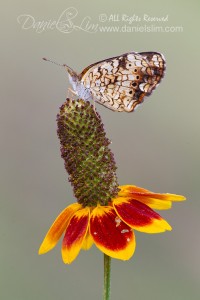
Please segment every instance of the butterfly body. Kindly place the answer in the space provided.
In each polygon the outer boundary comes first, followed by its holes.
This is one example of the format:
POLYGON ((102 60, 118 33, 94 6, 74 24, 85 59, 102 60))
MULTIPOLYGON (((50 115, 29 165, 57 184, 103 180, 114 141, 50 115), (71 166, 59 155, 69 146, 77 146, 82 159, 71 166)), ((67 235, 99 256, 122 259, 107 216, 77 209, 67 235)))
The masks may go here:
POLYGON ((165 60, 162 54, 155 52, 143 52, 141 53, 131 52, 122 55, 104 60, 91 65, 85 69, 78 75, 70 68, 66 66, 69 75, 69 79, 76 95, 85 100, 92 98, 99 103, 114 111, 123 112, 131 112, 141 103, 142 103, 145 96, 149 96, 163 78, 165 69, 165 60))
POLYGON ((73 88, 73 93, 77 95, 80 98, 87 101, 88 100, 92 98, 92 94, 89 88, 85 87, 83 83, 79 80, 78 75, 77 75, 73 77, 69 74, 69 80, 73 88))

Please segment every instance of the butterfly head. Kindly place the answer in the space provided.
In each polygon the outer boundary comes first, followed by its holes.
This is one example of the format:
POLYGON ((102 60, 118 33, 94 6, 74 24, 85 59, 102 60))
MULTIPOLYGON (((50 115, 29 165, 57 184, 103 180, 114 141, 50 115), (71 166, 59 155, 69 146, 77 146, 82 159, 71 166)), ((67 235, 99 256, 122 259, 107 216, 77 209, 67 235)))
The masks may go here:
POLYGON ((75 92, 77 90, 77 86, 79 83, 79 78, 77 73, 72 69, 66 65, 65 64, 65 69, 67 70, 69 78, 69 80, 75 92))

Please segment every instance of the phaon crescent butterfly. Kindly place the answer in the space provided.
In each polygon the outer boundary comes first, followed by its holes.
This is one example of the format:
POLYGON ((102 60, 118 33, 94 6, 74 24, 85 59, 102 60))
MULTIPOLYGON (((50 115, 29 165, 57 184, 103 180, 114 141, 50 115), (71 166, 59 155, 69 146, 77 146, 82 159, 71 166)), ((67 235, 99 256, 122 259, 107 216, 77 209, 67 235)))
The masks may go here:
POLYGON ((134 52, 130 52, 124 54, 97 62, 87 67, 79 74, 74 71, 68 66, 64 64, 69 76, 69 80, 73 88, 73 93, 84 100, 88 100, 92 99, 97 102, 114 111, 121 112, 132 112, 139 104, 143 102, 145 96, 149 96, 159 83, 164 76, 165 68, 165 60, 163 55, 157 52, 142 52, 138 53, 134 52))

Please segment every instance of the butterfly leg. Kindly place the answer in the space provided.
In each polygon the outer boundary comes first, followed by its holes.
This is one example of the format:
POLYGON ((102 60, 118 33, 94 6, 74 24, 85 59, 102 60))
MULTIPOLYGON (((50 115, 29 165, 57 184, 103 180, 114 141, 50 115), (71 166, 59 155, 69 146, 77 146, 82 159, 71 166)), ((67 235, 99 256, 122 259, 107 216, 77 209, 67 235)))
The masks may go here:
POLYGON ((92 97, 93 103, 93 108, 94 112, 98 119, 100 119, 100 117, 96 110, 96 102, 94 97, 92 97))
POLYGON ((67 98, 69 98, 73 100, 75 99, 76 93, 75 91, 70 88, 68 88, 67 93, 67 98))
POLYGON ((96 115, 96 105, 95 100, 92 96, 93 104, 93 108, 96 115))

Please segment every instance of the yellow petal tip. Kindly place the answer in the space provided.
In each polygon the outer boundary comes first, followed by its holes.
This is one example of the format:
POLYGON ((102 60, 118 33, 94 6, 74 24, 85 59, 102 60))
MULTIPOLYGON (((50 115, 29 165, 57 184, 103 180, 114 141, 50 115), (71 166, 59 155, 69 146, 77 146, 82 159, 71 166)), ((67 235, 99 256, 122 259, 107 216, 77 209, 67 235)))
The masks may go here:
POLYGON ((173 203, 173 201, 175 202, 178 201, 176 202, 181 201, 185 201, 186 199, 186 197, 182 195, 172 194, 168 193, 164 194, 167 195, 165 196, 169 198, 166 200, 172 201, 173 203))
POLYGON ((70 264, 74 261, 76 257, 71 257, 67 255, 62 252, 62 259, 64 264, 70 264))
POLYGON ((47 248, 42 245, 44 244, 42 244, 39 249, 38 251, 38 255, 40 255, 44 254, 50 250, 50 249, 47 248))
POLYGON ((168 223, 168 226, 166 228, 167 231, 171 231, 172 229, 172 228, 168 223))
POLYGON ((41 249, 38 250, 38 255, 42 255, 43 253, 41 249))

